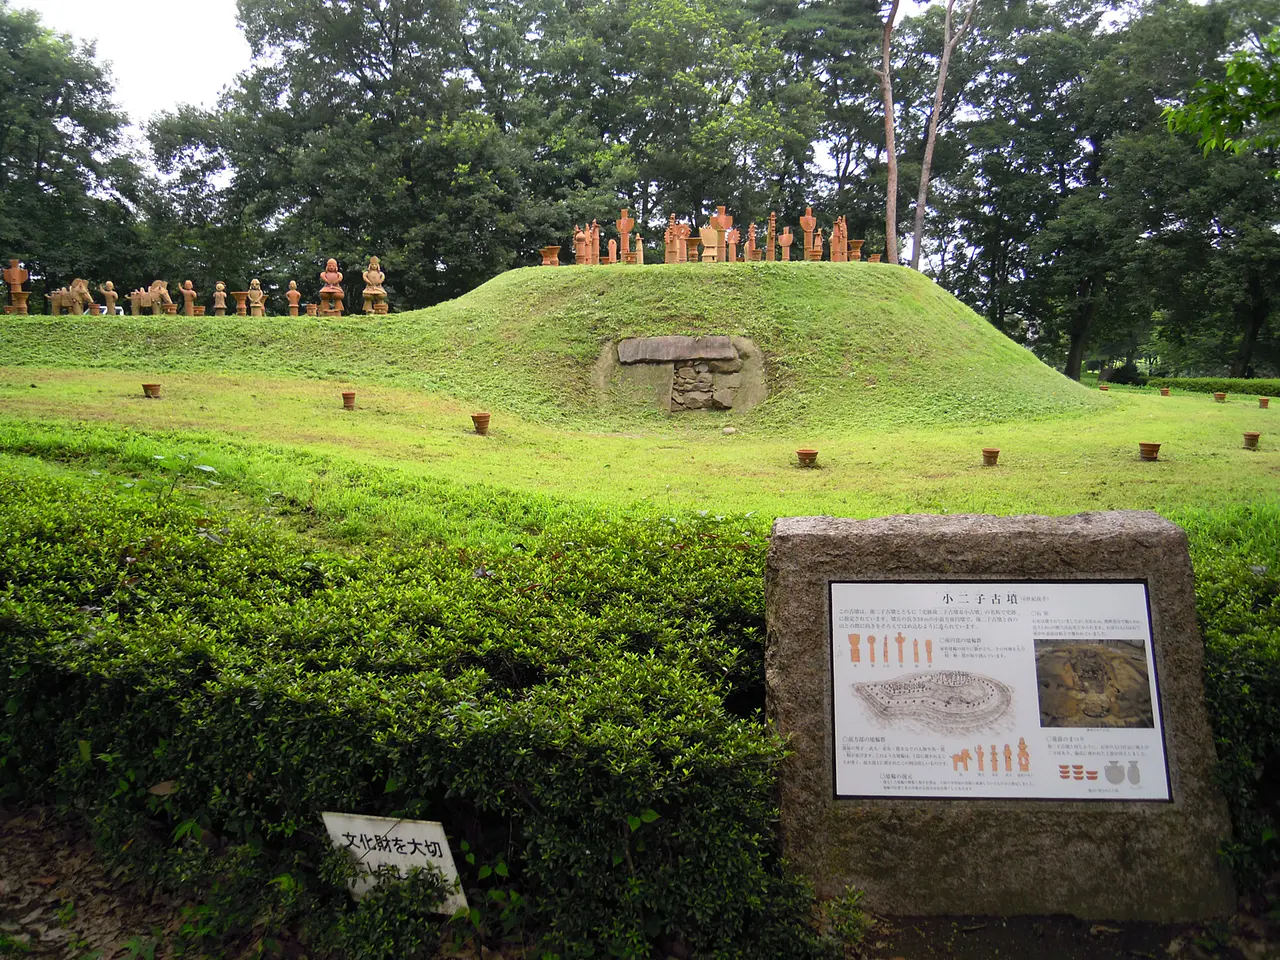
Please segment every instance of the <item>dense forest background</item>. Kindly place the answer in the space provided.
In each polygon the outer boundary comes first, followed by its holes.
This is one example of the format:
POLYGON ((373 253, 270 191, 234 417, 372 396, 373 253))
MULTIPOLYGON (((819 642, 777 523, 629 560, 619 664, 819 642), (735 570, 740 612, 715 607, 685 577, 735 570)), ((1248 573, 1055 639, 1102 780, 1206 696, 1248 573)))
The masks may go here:
MULTIPOLYGON (((502 271, 536 262, 537 247, 568 243, 573 223, 597 219, 609 229, 621 206, 631 207, 654 260, 667 215, 700 220, 723 203, 743 226, 775 212, 791 225, 810 204, 825 228, 841 213, 869 252, 884 248, 889 159, 880 68, 889 2, 842 0, 239 0, 240 21, 255 58, 214 111, 182 108, 149 121, 144 152, 129 145, 108 73, 88 48, 43 28, 37 16, 0 0, 0 256, 26 260, 37 294, 81 277, 126 291, 155 279, 192 280, 203 295, 220 279, 239 289, 255 276, 273 293, 295 278, 309 292, 326 257, 337 256, 351 277, 370 253, 381 256, 394 309, 407 309, 455 297, 502 271)), ((936 97, 947 10, 943 0, 899 21, 890 39, 898 214, 907 262, 929 126, 937 117, 920 267, 1004 332, 1075 376, 1090 361, 1145 363, 1166 374, 1280 373, 1280 184, 1275 147, 1235 152, 1204 152, 1193 135, 1171 133, 1161 111, 1185 102, 1236 51, 1259 50, 1280 17, 1280 0, 1152 0, 1130 4, 1084 0, 980 0, 954 49, 940 102, 936 97)), ((970 8, 958 0, 950 28, 956 32, 970 8)), ((166 61, 156 72, 200 68, 166 61)))

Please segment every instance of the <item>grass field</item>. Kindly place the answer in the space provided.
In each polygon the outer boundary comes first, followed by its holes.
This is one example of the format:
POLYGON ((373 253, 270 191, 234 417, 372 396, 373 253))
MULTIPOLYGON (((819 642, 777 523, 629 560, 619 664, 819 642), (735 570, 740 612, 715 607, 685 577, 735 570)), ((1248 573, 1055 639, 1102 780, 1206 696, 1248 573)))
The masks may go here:
MULTIPOLYGON (((348 382, 362 388, 389 387, 453 398, 540 423, 592 430, 668 429, 668 417, 659 411, 624 405, 591 390, 591 368, 604 344, 629 335, 728 334, 750 336, 766 354, 771 402, 733 420, 772 431, 811 430, 1007 421, 1087 412, 1101 407, 1099 398, 1051 371, 941 289, 911 270, 873 264, 777 263, 707 269, 696 265, 511 270, 460 299, 426 310, 382 317, 313 318, 53 317, 11 318, 0 326, 0 361, 49 368, 129 369, 158 375, 224 373, 348 382)), ((696 433, 714 426, 703 418, 684 425, 696 433)))
POLYGON ((298 495, 305 482, 319 483, 315 496, 343 498, 353 520, 366 519, 375 526, 409 523, 412 511, 378 497, 361 503, 359 484, 332 485, 313 472, 333 477, 361 466, 398 472, 408 484, 424 479, 511 489, 608 510, 708 510, 769 516, 806 512, 859 517, 905 512, 1061 513, 1092 509, 1141 508, 1167 512, 1178 507, 1264 500, 1280 489, 1280 440, 1269 429, 1280 410, 1262 410, 1242 399, 1219 405, 1203 394, 1168 397, 1114 388, 1088 417, 993 424, 863 429, 832 423, 810 430, 741 425, 733 436, 720 433, 721 417, 708 427, 671 424, 653 430, 597 432, 531 421, 496 407, 489 437, 474 435, 466 406, 449 398, 385 386, 360 387, 354 413, 341 409, 340 382, 165 373, 163 399, 144 400, 139 384, 151 371, 95 371, 0 368, 0 438, 13 436, 17 425, 73 426, 71 437, 120 436, 154 454, 198 451, 227 476, 298 495), (819 469, 797 469, 794 450, 803 445, 820 449, 819 469), (1138 459, 1138 441, 1162 442, 1160 462, 1148 463, 1138 459), (980 450, 988 445, 1001 448, 999 467, 983 468, 980 450), (1261 431, 1260 450, 1243 450, 1243 431, 1261 431))
MULTIPOLYGON (((446 807, 484 858, 507 865, 530 904, 527 935, 587 957, 607 936, 617 956, 647 956, 659 936, 686 935, 710 955, 777 956, 760 936, 795 937, 810 909, 772 854, 773 766, 783 749, 763 723, 763 568, 769 525, 777 515, 875 516, 903 512, 1046 513, 1152 508, 1188 528, 1197 575, 1197 606, 1207 646, 1206 684, 1237 835, 1227 854, 1248 883, 1275 868, 1280 766, 1280 438, 1256 400, 1116 387, 1105 393, 1066 380, 914 272, 864 264, 514 270, 450 305, 388 318, 8 318, 0 328, 0 490, 11 531, 1 529, 0 678, 10 668, 11 719, 0 718, 0 760, 9 748, 21 797, 55 788, 113 816, 116 830, 192 821, 242 836, 256 852, 247 906, 298 856, 316 854, 315 809, 346 808, 433 816, 446 807), (747 334, 766 351, 771 399, 749 413, 667 415, 594 392, 590 372, 603 344, 623 335, 747 334), (95 749, 140 771, 132 793, 84 758, 90 726, 95 749), (617 869, 642 822, 655 844, 628 883, 617 869), (521 788, 553 770, 563 783, 530 806, 521 788), (144 785, 171 777, 184 787, 162 810, 144 785), (676 888, 668 863, 699 863, 701 881, 676 888), (492 411, 490 435, 475 435, 468 413, 492 411), (819 448, 818 469, 796 467, 799 446, 819 448), (185 717, 179 742, 151 713, 185 717), (1140 462, 1139 441, 1162 442, 1159 462, 1140 462), (37 701, 60 719, 54 727, 19 704, 37 701), (981 447, 1001 448, 998 467, 982 467, 981 447), (296 768, 292 788, 261 772, 296 768), (162 382, 162 399, 143 399, 141 382, 162 382), (1258 451, 1243 450, 1244 430, 1262 433, 1258 451), (355 388, 358 409, 343 411, 340 391, 355 388), (311 769, 294 760, 314 740, 311 769), (356 774, 338 749, 362 756, 356 774), (622 843, 611 862, 597 850, 622 843)), ((274 906, 286 926, 300 915, 301 901, 274 906)), ((494 908, 483 941, 510 918, 494 908)), ((463 868, 478 889, 487 875, 463 868)))

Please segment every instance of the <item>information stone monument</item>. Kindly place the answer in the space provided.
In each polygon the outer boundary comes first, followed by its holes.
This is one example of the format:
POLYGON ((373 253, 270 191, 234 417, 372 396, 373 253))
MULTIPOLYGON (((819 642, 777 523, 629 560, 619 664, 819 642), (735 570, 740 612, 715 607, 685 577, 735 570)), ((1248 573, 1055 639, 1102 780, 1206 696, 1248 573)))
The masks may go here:
POLYGON ((792 747, 779 776, 784 855, 828 897, 861 887, 872 910, 901 915, 1068 913, 1087 919, 1186 921, 1229 915, 1234 907, 1233 887, 1217 853, 1230 828, 1225 802, 1210 780, 1215 758, 1202 681, 1203 648, 1196 626, 1191 568, 1184 531, 1152 513, 1118 512, 1061 517, 905 516, 866 521, 795 517, 776 520, 768 558, 766 679, 768 717, 792 747))

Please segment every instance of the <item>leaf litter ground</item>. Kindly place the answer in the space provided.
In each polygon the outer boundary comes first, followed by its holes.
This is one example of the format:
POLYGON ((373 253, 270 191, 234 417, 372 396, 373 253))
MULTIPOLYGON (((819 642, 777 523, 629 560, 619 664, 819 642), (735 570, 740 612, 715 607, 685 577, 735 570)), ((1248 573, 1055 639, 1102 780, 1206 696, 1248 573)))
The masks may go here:
MULTIPOLYGON (((184 923, 183 905, 120 879, 97 853, 85 828, 37 807, 23 810, 0 808, 0 957, 58 957, 67 960, 156 960, 174 956, 175 937, 184 923)), ((1261 898, 1229 921, 1213 925, 1166 925, 1135 923, 1092 923, 1069 917, 967 918, 877 917, 863 944, 847 954, 859 960, 988 960, 993 957, 1040 957, 1055 960, 1111 960, 1115 958, 1173 958, 1179 960, 1258 960, 1280 957, 1280 924, 1266 916, 1266 901, 1277 903, 1276 889, 1269 898, 1261 898)), ((449 958, 471 957, 475 954, 444 951, 449 958)), ((487 957, 507 956, 484 950, 487 957)))

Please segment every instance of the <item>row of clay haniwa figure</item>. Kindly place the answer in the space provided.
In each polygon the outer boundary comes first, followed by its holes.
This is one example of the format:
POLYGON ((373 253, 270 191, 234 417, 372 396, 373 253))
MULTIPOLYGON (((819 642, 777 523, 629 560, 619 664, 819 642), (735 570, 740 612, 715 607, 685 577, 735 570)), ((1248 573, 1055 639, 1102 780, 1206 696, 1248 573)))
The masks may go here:
MULTIPOLYGON (((762 238, 755 223, 749 225, 745 244, 740 255, 741 232, 733 227, 733 217, 728 215, 725 206, 719 206, 695 237, 691 225, 678 223, 672 214, 664 234, 664 263, 774 261, 778 259, 789 262, 795 237, 788 226, 778 233, 776 214, 770 213, 766 230, 762 238)), ((643 240, 637 233, 634 248, 630 240, 636 222, 624 207, 615 223, 620 240, 609 239, 603 257, 601 229, 597 220, 584 227, 574 225, 574 263, 580 265, 613 264, 644 264, 643 240)), ((864 240, 849 240, 846 219, 841 215, 832 226, 829 243, 830 261, 835 262, 861 261, 864 240)), ((800 219, 803 241, 800 260, 821 261, 827 244, 810 207, 800 219)), ((543 266, 560 266, 559 245, 541 248, 543 266)), ((880 254, 868 256, 869 262, 879 262, 880 254)))
MULTIPOLYGON (((344 293, 341 283, 344 277, 335 259, 329 259, 319 277, 322 282, 318 304, 304 304, 296 281, 291 281, 284 295, 290 316, 298 316, 301 308, 310 316, 342 316, 344 293)), ((68 313, 97 313, 99 308, 85 279, 76 278, 70 285, 48 294, 53 315, 68 313)), ((139 315, 148 309, 154 314, 177 314, 179 308, 169 291, 167 282, 157 279, 149 287, 137 289, 127 295, 131 314, 139 315)), ((382 285, 386 275, 380 269, 379 257, 370 257, 368 268, 362 274, 365 284, 363 299, 365 313, 387 314, 388 310, 387 295, 382 285)), ((10 305, 5 307, 5 314, 27 314, 30 292, 21 289, 29 279, 29 273, 15 258, 2 275, 9 287, 10 305)), ((237 315, 263 316, 267 297, 258 280, 254 278, 246 291, 230 291, 237 315)), ((187 316, 205 316, 206 306, 195 304, 198 294, 190 280, 186 280, 177 291, 183 300, 182 313, 187 316)), ((114 316, 119 293, 110 280, 97 288, 103 299, 103 312, 114 316)), ((212 299, 213 316, 227 315, 227 294, 225 282, 217 282, 212 299)))

